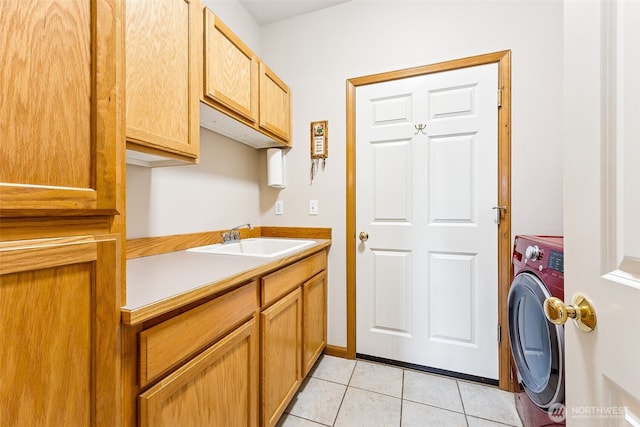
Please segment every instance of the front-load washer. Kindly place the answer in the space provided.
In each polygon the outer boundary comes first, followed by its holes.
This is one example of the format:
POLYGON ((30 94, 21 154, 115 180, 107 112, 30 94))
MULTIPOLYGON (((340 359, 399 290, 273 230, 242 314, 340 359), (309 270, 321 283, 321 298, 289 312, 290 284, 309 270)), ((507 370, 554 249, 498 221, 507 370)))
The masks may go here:
POLYGON ((565 368, 564 363, 564 326, 552 324, 544 315, 544 301, 551 296, 564 300, 564 275, 563 236, 543 236, 521 235, 515 238, 512 260, 514 276, 508 295, 508 329, 512 355, 523 392, 515 393, 516 407, 525 427, 534 427, 564 425, 565 368))

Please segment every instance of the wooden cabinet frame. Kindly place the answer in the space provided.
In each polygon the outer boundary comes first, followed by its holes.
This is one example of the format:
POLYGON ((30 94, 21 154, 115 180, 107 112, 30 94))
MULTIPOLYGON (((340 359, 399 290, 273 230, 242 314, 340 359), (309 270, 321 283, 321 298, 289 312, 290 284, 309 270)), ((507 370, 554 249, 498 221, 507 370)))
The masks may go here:
POLYGON ((152 154, 180 159, 193 163, 199 155, 199 122, 201 33, 200 0, 167 0, 163 2, 150 2, 142 0, 126 0, 126 67, 127 105, 126 136, 128 148, 152 154), (171 44, 165 48, 162 43, 171 44))
MULTIPOLYGON (((4 58, 27 57, 28 64, 12 62, 3 64, 0 80, 12 84, 12 73, 34 73, 27 78, 33 79, 33 95, 42 93, 43 97, 27 98, 24 105, 10 98, 8 110, 3 109, 0 121, 9 120, 8 126, 0 125, 0 154, 3 164, 0 174, 0 217, 15 217, 62 215, 112 215, 117 213, 117 170, 124 156, 121 151, 118 104, 120 95, 117 79, 119 63, 118 50, 118 0, 96 0, 78 3, 89 8, 93 19, 87 19, 83 16, 68 16, 67 24, 74 25, 74 18, 89 25, 85 28, 78 27, 60 28, 49 26, 65 42, 70 42, 66 53, 75 54, 74 60, 86 64, 89 75, 80 69, 71 68, 88 84, 84 89, 81 82, 76 83, 75 101, 54 98, 59 94, 61 84, 50 82, 38 73, 38 64, 60 53, 45 50, 40 46, 8 45, 4 58), (55 108, 78 109, 76 117, 54 118, 55 108), (71 130, 69 120, 88 122, 87 130, 71 130), (89 38, 85 51, 82 47, 82 38, 89 38), (41 123, 33 123, 36 115, 40 115, 41 123), (84 99, 91 101, 83 107, 84 99), (20 54, 12 56, 12 50, 20 54)), ((3 95, 25 96, 30 94, 11 91, 3 95)), ((9 13, 3 20, 15 18, 18 26, 18 14, 9 13)), ((10 2, 0 5, 0 13, 4 7, 21 4, 10 2)), ((44 26, 33 26, 33 32, 45 31, 44 26)), ((41 37, 53 37, 47 33, 41 37)))
POLYGON ((182 425, 257 426, 257 364, 254 360, 257 356, 257 336, 255 318, 246 323, 214 345, 207 349, 144 393, 139 396, 140 410, 140 426, 167 427, 175 426, 177 421, 188 422, 182 425), (241 380, 233 374, 233 367, 246 365, 246 373, 241 380), (207 409, 190 405, 195 402, 197 404, 207 404, 207 409), (238 409, 247 411, 238 418, 238 409), (230 373, 227 367, 228 362, 232 364, 230 373), (208 413, 208 417, 199 415, 208 413))
POLYGON ((120 319, 119 306, 119 262, 118 235, 107 235, 8 242, 0 242, 0 332, 4 338, 0 353, 4 366, 0 377, 4 391, 10 391, 0 402, 0 425, 29 424, 36 420, 43 425, 60 423, 70 425, 114 426, 120 424, 120 381, 118 331, 120 319), (19 326, 14 323, 24 316, 28 317, 19 326))

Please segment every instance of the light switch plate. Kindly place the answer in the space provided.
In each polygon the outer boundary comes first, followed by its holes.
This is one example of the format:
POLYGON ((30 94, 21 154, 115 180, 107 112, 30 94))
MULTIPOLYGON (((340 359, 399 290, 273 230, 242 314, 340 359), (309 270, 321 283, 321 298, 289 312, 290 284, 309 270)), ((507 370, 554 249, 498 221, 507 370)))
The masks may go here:
POLYGON ((275 214, 278 215, 283 215, 284 213, 284 208, 283 201, 279 200, 275 202, 275 214))
POLYGON ((316 200, 310 200, 309 203, 309 215, 318 215, 318 201, 316 200))

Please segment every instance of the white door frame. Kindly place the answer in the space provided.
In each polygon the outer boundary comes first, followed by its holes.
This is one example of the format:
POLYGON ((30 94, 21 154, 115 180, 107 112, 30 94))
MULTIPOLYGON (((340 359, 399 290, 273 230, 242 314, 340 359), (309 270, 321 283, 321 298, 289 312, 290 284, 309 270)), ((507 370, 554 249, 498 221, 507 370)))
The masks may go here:
POLYGON ((356 190, 355 185, 356 179, 356 87, 364 85, 383 82, 421 75, 493 63, 498 63, 498 86, 501 92, 501 105, 498 112, 498 204, 505 207, 498 229, 498 318, 501 325, 499 351, 499 387, 504 390, 515 391, 518 383, 514 379, 507 333, 507 294, 512 279, 511 258, 511 51, 507 50, 407 69, 376 74, 347 80, 347 94, 346 98, 347 114, 346 122, 347 168, 347 216, 346 220, 347 286, 347 346, 345 356, 354 359, 356 351, 356 291, 356 228, 356 190))

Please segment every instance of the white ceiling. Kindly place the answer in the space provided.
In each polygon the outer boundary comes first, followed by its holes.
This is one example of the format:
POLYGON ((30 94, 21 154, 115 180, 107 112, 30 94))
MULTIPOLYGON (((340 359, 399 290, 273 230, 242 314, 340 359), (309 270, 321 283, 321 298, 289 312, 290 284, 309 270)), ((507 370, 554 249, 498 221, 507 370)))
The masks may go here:
POLYGON ((350 0, 238 0, 254 18, 259 25, 265 25, 282 20, 301 15, 329 7, 349 1, 350 0))

